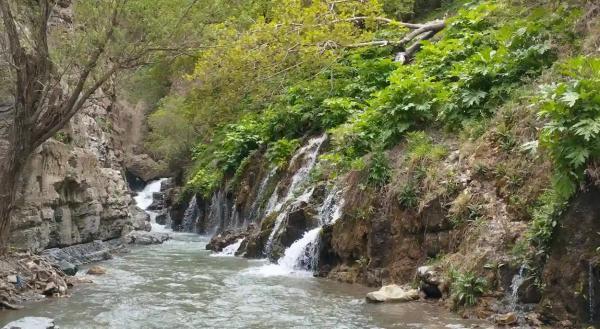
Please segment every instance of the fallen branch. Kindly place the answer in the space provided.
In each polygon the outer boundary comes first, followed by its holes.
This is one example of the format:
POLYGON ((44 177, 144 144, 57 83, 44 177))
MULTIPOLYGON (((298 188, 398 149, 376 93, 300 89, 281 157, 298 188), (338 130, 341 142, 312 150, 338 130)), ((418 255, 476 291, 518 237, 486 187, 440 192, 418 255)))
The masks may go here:
MULTIPOLYGON (((392 46, 396 48, 403 48, 404 50, 397 53, 394 60, 403 64, 408 62, 421 47, 422 46, 421 41, 430 39, 440 31, 444 29, 447 24, 441 20, 437 20, 424 24, 410 24, 414 30, 407 34, 400 40, 380 40, 351 44, 342 46, 346 48, 357 48, 375 46, 392 46), (406 46, 412 42, 412 46, 406 47, 406 46)), ((365 19, 368 17, 355 17, 355 19, 365 19)), ((408 23, 400 23, 404 25, 408 23)), ((381 18, 387 20, 389 19, 381 18)))

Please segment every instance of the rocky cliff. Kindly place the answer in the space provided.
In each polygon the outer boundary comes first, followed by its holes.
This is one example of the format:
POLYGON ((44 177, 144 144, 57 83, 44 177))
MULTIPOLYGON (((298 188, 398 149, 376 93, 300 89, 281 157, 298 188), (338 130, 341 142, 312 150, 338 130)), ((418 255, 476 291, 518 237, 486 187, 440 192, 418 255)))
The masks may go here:
POLYGON ((30 159, 20 180, 20 191, 17 208, 13 213, 12 226, 12 245, 16 248, 37 251, 53 247, 60 247, 97 240, 106 240, 119 237, 133 229, 133 218, 139 217, 139 210, 135 207, 122 170, 122 152, 115 147, 115 126, 120 122, 113 120, 117 111, 127 111, 127 108, 116 108, 113 98, 109 95, 101 95, 72 119, 68 126, 40 147, 30 159))

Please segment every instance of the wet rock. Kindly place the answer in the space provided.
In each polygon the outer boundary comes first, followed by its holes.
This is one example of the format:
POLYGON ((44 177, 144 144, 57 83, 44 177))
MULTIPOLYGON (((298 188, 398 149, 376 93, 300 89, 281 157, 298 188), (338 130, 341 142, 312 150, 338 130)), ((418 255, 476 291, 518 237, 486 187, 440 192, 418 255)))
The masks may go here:
POLYGON ((43 290, 43 294, 47 296, 51 296, 59 292, 58 286, 53 282, 48 282, 43 290))
POLYGON ((517 317, 514 313, 510 312, 511 313, 502 314, 498 314, 493 317, 495 323, 502 326, 507 326, 516 324, 518 322, 518 318, 517 317))
MULTIPOLYGON (((150 215, 141 209, 137 207, 132 207, 135 208, 132 212, 133 216, 132 221, 132 229, 136 231, 151 231, 150 215)), ((132 230, 127 231, 129 232, 124 232, 123 236, 124 235, 125 235, 132 231, 132 230)))
POLYGON ((227 246, 238 241, 239 239, 243 239, 247 237, 249 233, 248 231, 243 231, 227 230, 212 237, 210 241, 206 246, 206 250, 211 250, 217 252, 221 251, 227 246))
POLYGON ((134 231, 123 237, 123 242, 127 244, 145 245, 160 244, 170 239, 170 235, 166 233, 154 232, 138 231, 134 231))
POLYGON ((521 303, 531 304, 538 303, 541 299, 541 293, 539 288, 535 285, 534 278, 530 277, 525 279, 522 284, 518 287, 517 292, 518 298, 521 303))
POLYGON ((106 269, 100 266, 93 266, 89 268, 86 273, 89 275, 102 275, 106 274, 106 269))
POLYGON ((165 225, 169 222, 168 218, 168 214, 169 215, 167 210, 163 210, 158 214, 157 215, 155 219, 156 223, 160 225, 165 225))
POLYGON ((65 260, 60 260, 56 265, 56 267, 60 269, 62 271, 67 275, 72 276, 76 275, 79 269, 78 266, 75 265, 65 260))
POLYGON ((155 211, 159 210, 163 210, 165 207, 165 196, 163 192, 154 192, 152 196, 153 201, 152 202, 150 206, 148 206, 147 210, 155 211))
POLYGON ((441 287, 443 283, 441 276, 435 268, 431 266, 422 266, 417 269, 417 276, 420 282, 420 288, 425 294, 427 298, 442 298, 442 291, 441 287))
POLYGON ((419 298, 419 294, 418 290, 400 286, 392 284, 392 285, 383 286, 380 290, 368 293, 366 297, 367 302, 406 302, 415 300, 419 298))
POLYGON ((5 325, 2 329, 60 329, 56 325, 54 320, 50 318, 42 317, 26 317, 21 319, 11 322, 5 325))

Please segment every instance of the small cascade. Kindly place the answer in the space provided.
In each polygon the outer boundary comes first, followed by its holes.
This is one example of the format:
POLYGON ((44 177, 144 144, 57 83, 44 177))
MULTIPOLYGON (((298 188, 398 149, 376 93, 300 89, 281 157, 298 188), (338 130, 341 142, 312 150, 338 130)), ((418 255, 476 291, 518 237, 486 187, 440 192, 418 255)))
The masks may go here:
POLYGON ((197 201, 196 195, 194 195, 190 201, 188 206, 184 213, 184 217, 182 223, 182 230, 186 232, 190 232, 194 231, 194 228, 198 219, 200 211, 198 206, 197 201))
POLYGON ((327 138, 326 133, 318 137, 311 139, 306 145, 299 149, 290 161, 290 167, 297 167, 300 160, 302 164, 292 177, 291 182, 283 199, 280 201, 278 195, 279 183, 269 200, 265 216, 276 212, 280 212, 277 217, 273 228, 265 246, 265 254, 270 256, 274 239, 277 234, 278 234, 282 224, 288 213, 293 209, 293 205, 299 202, 308 202, 314 190, 314 187, 309 187, 304 190, 301 190, 308 180, 310 171, 314 168, 321 146, 327 138), (296 201, 291 203, 292 198, 296 201), (300 192, 300 196, 295 197, 300 192))
POLYGON ((525 280, 524 272, 525 270, 525 265, 521 265, 517 274, 513 276, 510 287, 511 293, 508 297, 509 306, 510 310, 514 312, 518 310, 519 302, 518 290, 525 280))
POLYGON ((225 247, 221 252, 213 254, 211 254, 211 256, 216 257, 233 257, 240 247, 244 239, 242 238, 243 239, 238 239, 236 242, 225 247))
MULTIPOLYGON (((259 216, 261 209, 260 201, 262 201, 267 187, 272 178, 276 175, 278 167, 274 167, 263 179, 260 184, 255 198, 251 206, 251 213, 249 217, 244 220, 252 220, 259 216)), ((276 194, 274 193, 271 197, 276 194)))
POLYGON ((594 309, 594 279, 593 266, 591 262, 589 262, 588 267, 588 303, 589 311, 590 323, 593 323, 595 318, 594 309))
MULTIPOLYGON (((319 211, 318 217, 320 225, 312 230, 305 232, 303 236, 286 249, 284 255, 278 260, 277 264, 272 264, 264 266, 260 272, 264 275, 274 275, 305 274, 309 275, 318 268, 318 256, 320 239, 320 235, 324 225, 334 223, 342 216, 342 209, 345 201, 342 197, 344 191, 334 186, 328 192, 319 211)), ((279 229, 275 226, 273 232, 279 229)))
POLYGON ((318 227, 304 233, 303 237, 294 242, 290 247, 286 249, 284 256, 278 260, 278 265, 291 271, 311 269, 310 267, 313 263, 313 255, 308 252, 311 248, 310 247, 316 243, 319 234, 322 227, 318 227))
POLYGON ((153 197, 154 193, 160 192, 163 181, 167 180, 167 178, 162 178, 151 182, 146 185, 143 190, 139 192, 134 198, 136 205, 147 213, 150 217, 150 222, 152 227, 152 231, 157 231, 161 232, 168 231, 164 226, 156 223, 157 212, 149 210, 147 209, 153 204, 153 197))

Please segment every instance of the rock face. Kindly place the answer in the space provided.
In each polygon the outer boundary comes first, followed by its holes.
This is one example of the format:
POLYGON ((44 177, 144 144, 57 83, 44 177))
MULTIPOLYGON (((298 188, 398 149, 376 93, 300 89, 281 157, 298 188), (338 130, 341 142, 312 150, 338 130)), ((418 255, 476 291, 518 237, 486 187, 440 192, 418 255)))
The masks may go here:
POLYGON ((224 232, 217 234, 211 238, 210 242, 206 246, 206 250, 211 250, 215 252, 220 252, 227 246, 234 243, 240 239, 246 238, 249 234, 249 232, 253 230, 253 226, 248 230, 244 231, 228 230, 224 232))
POLYGON ((37 252, 47 248, 61 247, 98 240, 105 240, 117 238, 135 229, 145 229, 131 220, 139 214, 134 207, 122 169, 122 151, 116 148, 113 142, 117 123, 113 123, 112 119, 116 111, 124 111, 128 109, 116 109, 111 95, 105 95, 99 92, 98 99, 88 104, 81 113, 77 114, 64 129, 37 149, 28 162, 20 179, 17 206, 13 212, 11 242, 14 248, 37 252))
POLYGON ((419 298, 418 290, 400 286, 396 285, 386 285, 388 286, 383 286, 380 290, 368 293, 366 296, 366 301, 375 303, 382 302, 407 302, 415 300, 419 298))
POLYGON ((11 322, 5 325, 2 329, 59 329, 59 327, 55 325, 54 319, 43 317, 26 317, 21 319, 11 322))

